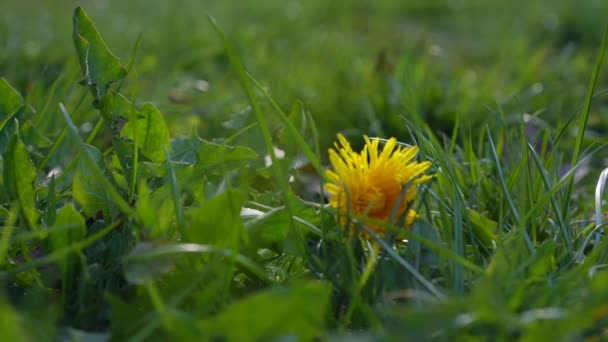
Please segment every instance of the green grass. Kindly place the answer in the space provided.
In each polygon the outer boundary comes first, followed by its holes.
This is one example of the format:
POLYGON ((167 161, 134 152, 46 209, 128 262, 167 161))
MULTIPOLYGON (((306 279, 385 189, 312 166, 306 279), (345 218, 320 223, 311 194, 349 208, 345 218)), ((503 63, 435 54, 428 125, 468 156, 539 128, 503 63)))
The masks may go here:
POLYGON ((428 1, 261 1, 249 4, 185 1, 55 1, 52 6, 29 0, 7 1, 0 16, 0 162, 0 284, 0 336, 7 340, 284 340, 602 340, 608 337, 607 254, 603 217, 596 217, 595 183, 606 164, 606 138, 605 15, 608 5, 601 1, 478 2, 428 1), (419 145, 419 159, 432 161, 435 178, 420 188, 415 207, 421 218, 399 238, 383 239, 367 230, 373 242, 349 238, 321 192, 327 152, 339 131, 360 148, 363 134, 419 145))

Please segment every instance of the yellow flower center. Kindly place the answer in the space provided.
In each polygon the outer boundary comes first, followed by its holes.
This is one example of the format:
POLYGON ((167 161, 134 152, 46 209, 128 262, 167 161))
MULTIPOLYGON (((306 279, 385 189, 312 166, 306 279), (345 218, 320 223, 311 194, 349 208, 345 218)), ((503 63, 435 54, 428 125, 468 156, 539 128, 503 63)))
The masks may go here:
POLYGON ((383 237, 387 224, 396 224, 405 213, 404 227, 410 226, 417 215, 412 209, 408 209, 417 196, 416 185, 432 178, 424 173, 431 165, 430 161, 420 162, 413 161, 418 151, 417 147, 406 147, 398 146, 395 138, 389 139, 381 152, 378 139, 371 140, 364 135, 366 144, 360 153, 354 152, 346 139, 339 133, 338 138, 340 145, 336 144, 334 148, 329 150, 329 155, 333 170, 327 170, 326 174, 329 181, 324 188, 330 197, 330 205, 338 210, 342 223, 346 222, 345 215, 349 215, 366 225, 383 237))

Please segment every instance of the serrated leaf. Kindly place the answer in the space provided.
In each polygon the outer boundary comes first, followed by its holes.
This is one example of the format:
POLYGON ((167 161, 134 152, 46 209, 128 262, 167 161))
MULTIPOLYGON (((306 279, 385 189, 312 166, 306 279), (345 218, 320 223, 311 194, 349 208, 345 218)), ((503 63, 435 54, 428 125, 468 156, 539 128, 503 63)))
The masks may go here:
POLYGON ((126 76, 127 72, 120 64, 119 60, 109 49, 105 43, 89 17, 81 7, 77 7, 73 16, 73 39, 76 50, 84 77, 82 83, 90 88, 94 96, 97 100, 101 99, 106 92, 110 83, 122 79, 126 76))
POLYGON ((202 329, 210 334, 209 339, 232 341, 270 341, 285 338, 301 341, 311 341, 320 336, 331 293, 331 287, 324 283, 308 283, 294 284, 287 288, 276 288, 257 293, 236 302, 214 317, 201 321, 202 329))
POLYGON ((16 133, 10 141, 7 150, 4 155, 3 174, 4 184, 10 198, 17 201, 28 226, 32 229, 35 229, 39 214, 35 206, 36 199, 35 186, 36 174, 34 166, 31 160, 27 148, 16 133))
POLYGON ((135 120, 127 122, 124 126, 121 132, 121 137, 127 137, 134 141, 145 157, 155 162, 162 162, 166 160, 166 156, 164 152, 164 147, 170 148, 170 139, 169 132, 163 117, 159 110, 153 104, 146 103, 139 112, 139 118, 135 120))
MULTIPOLYGON (((95 212, 107 208, 112 202, 105 189, 104 183, 97 177, 94 171, 90 169, 85 160, 81 157, 78 161, 73 180, 73 194, 74 198, 88 216, 92 216, 95 212)), ((85 145, 86 151, 90 155, 104 175, 109 176, 109 172, 107 169, 102 153, 95 146, 85 145)))

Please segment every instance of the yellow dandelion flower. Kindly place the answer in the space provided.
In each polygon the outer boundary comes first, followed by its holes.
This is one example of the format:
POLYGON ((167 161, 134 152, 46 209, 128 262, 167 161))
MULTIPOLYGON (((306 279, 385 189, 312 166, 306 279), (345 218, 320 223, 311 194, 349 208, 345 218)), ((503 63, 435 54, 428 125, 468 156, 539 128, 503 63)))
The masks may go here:
POLYGON ((431 165, 431 161, 417 162, 413 160, 418 152, 418 146, 404 147, 398 145, 395 138, 389 139, 380 151, 379 144, 379 139, 374 139, 364 136, 365 145, 360 153, 354 152, 349 143, 343 135, 338 134, 339 144, 335 143, 333 148, 329 148, 329 158, 334 170, 326 170, 328 181, 323 188, 329 195, 330 206, 336 208, 343 224, 347 221, 348 216, 365 224, 379 235, 384 236, 387 224, 397 224, 399 218, 405 215, 404 226, 409 227, 417 216, 416 212, 410 208, 417 195, 416 185, 429 180, 433 176, 423 174, 431 165), (389 222, 392 217, 395 221, 389 222))

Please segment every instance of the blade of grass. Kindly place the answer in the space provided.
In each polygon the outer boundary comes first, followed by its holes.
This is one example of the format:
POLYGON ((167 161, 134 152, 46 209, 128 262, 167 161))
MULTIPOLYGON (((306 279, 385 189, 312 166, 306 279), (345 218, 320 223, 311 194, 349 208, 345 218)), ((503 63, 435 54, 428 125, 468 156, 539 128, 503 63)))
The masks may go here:
POLYGON ((237 74, 246 93, 258 123, 259 123, 263 138, 266 146, 267 152, 271 159, 272 163, 271 167, 276 181, 288 212, 289 212, 290 224, 296 233, 295 237, 301 241, 297 246, 301 249, 300 253, 305 254, 305 243, 303 235, 298 226, 293 219, 294 211, 290 200, 295 197, 291 188, 288 183, 288 179, 282 167, 282 163, 278 159, 276 155, 272 140, 270 128, 254 92, 250 79, 241 61, 237 55, 213 17, 209 17, 213 27, 221 41, 225 49, 233 68, 237 74))
POLYGON ((523 222, 527 222, 531 217, 540 207, 544 205, 568 182, 570 177, 589 159, 595 154, 599 151, 608 146, 608 142, 602 144, 579 160, 579 162, 573 168, 569 169, 567 173, 550 189, 542 195, 542 197, 536 199, 534 206, 530 210, 523 218, 523 222))
POLYGON ((264 96, 278 115, 282 122, 286 127, 291 135, 296 141, 298 145, 309 159, 312 165, 320 176, 324 178, 324 173, 318 158, 315 154, 310 148, 301 134, 295 125, 291 121, 276 102, 269 94, 263 86, 251 75, 247 74, 251 80, 258 89, 264 96))
POLYGON ((379 236, 371 229, 365 225, 361 225, 361 228, 375 240, 386 252, 389 255, 393 258, 402 266, 421 284, 432 294, 436 297, 441 300, 445 300, 446 296, 421 274, 410 264, 397 253, 384 239, 379 236))
MULTIPOLYGON (((606 26, 594 69, 591 81, 588 87, 588 90, 586 95, 584 108, 579 122, 577 139, 576 139, 571 162, 571 168, 577 164, 581 152, 587 124, 590 112, 593 95, 597 82, 604 57, 608 38, 608 26, 606 26)), ((565 198, 562 211, 565 216, 568 213, 570 205, 570 200, 574 182, 574 173, 568 179, 567 185, 565 193, 565 198)))
MULTIPOLYGON (((571 232, 568 227, 565 223, 556 198, 553 196, 550 201, 553 210, 558 222, 558 225, 569 254, 572 255, 574 251, 572 241, 572 236, 571 232)), ((536 166, 540 174, 544 184, 546 190, 550 190, 552 186, 551 185, 549 178, 541 160, 540 159, 533 146, 528 142, 527 145, 529 152, 532 156, 536 166)))
POLYGON ((258 125, 258 123, 253 123, 251 124, 246 126, 235 133, 229 137, 225 139, 222 143, 222 144, 227 145, 233 144, 236 139, 241 135, 246 132, 250 129, 258 125))
MULTIPOLYGON (((452 183, 454 214, 453 218, 454 220, 454 248, 457 255, 464 257, 464 236, 463 217, 461 204, 461 198, 460 198, 456 183, 452 183)), ((454 283, 456 292, 462 295, 464 292, 464 270, 461 264, 454 264, 454 283)))
MULTIPOLYGON (((138 136, 139 136, 137 126, 139 121, 136 114, 135 105, 135 92, 134 92, 131 100, 131 104, 129 114, 129 119, 133 124, 133 155, 132 164, 131 183, 129 189, 128 199, 128 203, 132 203, 135 194, 135 190, 137 182, 138 169, 139 163, 139 159, 138 136)), ((150 116, 148 115, 146 120, 150 121, 150 116)), ((167 153, 167 149, 165 147, 165 153, 167 153)), ((149 128, 149 122, 147 124, 149 128)))
MULTIPOLYGON (((137 52, 139 49, 143 33, 144 32, 140 32, 133 48, 131 52, 128 65, 126 69, 128 75, 130 72, 134 63, 137 52)), ((123 85, 126 78, 127 77, 125 77, 121 79, 116 91, 117 92, 119 92, 123 85)))
POLYGON ((56 93, 58 84, 65 78, 64 89, 60 92, 62 93, 56 96, 60 98, 66 94, 66 89, 69 88, 72 83, 80 72, 79 70, 74 68, 71 72, 66 73, 62 73, 53 83, 51 87, 45 95, 46 96, 46 100, 41 110, 37 113, 35 123, 36 127, 42 127, 42 121, 47 113, 53 98, 56 93), (63 76, 67 74, 67 76, 63 76))
POLYGON ((182 239, 186 237, 185 232, 185 223, 182 208, 179 202, 180 198, 180 192, 178 184, 176 175, 173 168, 173 164, 168 150, 165 146, 164 149, 167 160, 167 166, 171 188, 171 191, 176 212, 178 226, 178 230, 182 236, 182 239))
POLYGON ((498 156, 495 145, 490 132, 489 126, 486 125, 486 133, 490 147, 491 153, 498 175, 499 180, 504 196, 507 201, 509 208, 518 228, 522 230, 523 235, 530 253, 534 254, 535 250, 531 240, 525 230, 522 226, 522 221, 519 214, 507 185, 507 184, 498 156))
POLYGON ((37 172, 39 173, 43 171, 52 156, 54 156, 58 149, 61 144, 65 138, 67 134, 67 132, 66 128, 63 128, 58 136, 53 143, 49 152, 45 155, 44 159, 40 162, 37 168, 37 172))
POLYGON ((286 205, 288 203, 292 193, 287 183, 287 178, 286 178, 275 153, 269 126, 259 104, 247 73, 238 57, 214 18, 210 16, 209 18, 214 29, 217 35, 220 39, 226 51, 232 66, 237 74, 246 93, 262 132, 267 151, 272 161, 272 169, 275 174, 276 180, 285 198, 286 205))
POLYGON ((482 274, 486 271, 481 267, 475 264, 464 257, 454 252, 449 248, 440 245, 432 241, 410 231, 408 231, 406 237, 411 240, 414 240, 425 246, 434 252, 438 254, 438 256, 444 258, 448 258, 452 261, 461 265, 469 270, 478 274, 482 274))

